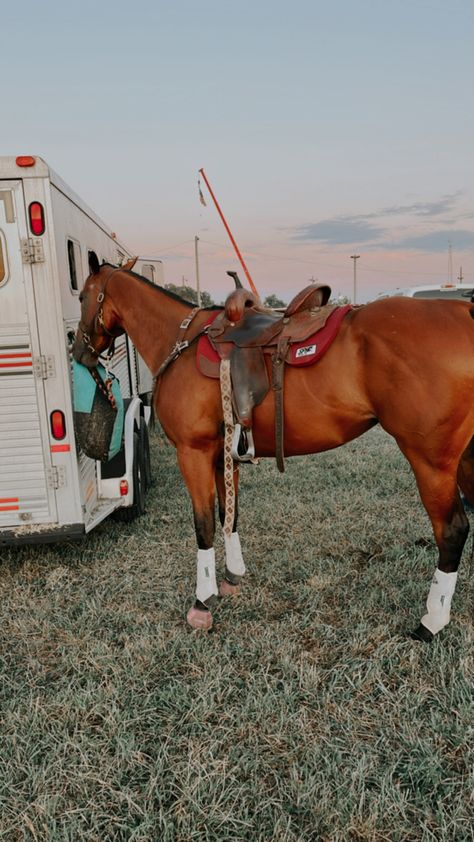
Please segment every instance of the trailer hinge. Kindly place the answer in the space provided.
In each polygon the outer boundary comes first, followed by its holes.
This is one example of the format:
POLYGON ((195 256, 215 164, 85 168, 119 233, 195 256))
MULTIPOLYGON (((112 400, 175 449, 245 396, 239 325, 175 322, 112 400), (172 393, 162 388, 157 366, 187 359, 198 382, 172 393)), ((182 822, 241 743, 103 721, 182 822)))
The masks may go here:
POLYGON ((33 370, 34 374, 37 378, 45 380, 56 376, 54 356, 50 355, 47 356, 43 355, 33 357, 33 370))
POLYGON ((66 486, 66 468, 63 466, 54 466, 46 470, 46 475, 48 487, 53 489, 57 489, 66 486))
POLYGON ((42 241, 39 239, 29 237, 31 238, 22 238, 21 243, 21 249, 23 262, 28 264, 41 263, 45 261, 43 245, 42 241))

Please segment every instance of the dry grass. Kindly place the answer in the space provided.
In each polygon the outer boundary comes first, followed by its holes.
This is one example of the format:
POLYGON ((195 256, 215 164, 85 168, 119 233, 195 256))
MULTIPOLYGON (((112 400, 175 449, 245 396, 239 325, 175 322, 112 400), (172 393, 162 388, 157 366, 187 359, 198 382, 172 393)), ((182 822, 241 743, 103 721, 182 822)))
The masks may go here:
POLYGON ((268 841, 460 842, 473 839, 472 568, 470 540, 454 601, 452 623, 431 646, 413 643, 405 634, 419 621, 436 557, 430 529, 406 463, 382 431, 378 430, 336 452, 289 462, 283 479, 271 462, 242 470, 240 532, 249 570, 241 598, 218 605, 215 630, 205 636, 188 631, 183 620, 193 594, 195 548, 190 507, 171 451, 156 433, 152 444, 156 478, 145 517, 132 526, 106 522, 80 545, 24 548, 5 552, 0 570, 1 610, 0 688, 1 732, 0 775, 0 840, 123 840, 173 842, 245 840, 268 841))

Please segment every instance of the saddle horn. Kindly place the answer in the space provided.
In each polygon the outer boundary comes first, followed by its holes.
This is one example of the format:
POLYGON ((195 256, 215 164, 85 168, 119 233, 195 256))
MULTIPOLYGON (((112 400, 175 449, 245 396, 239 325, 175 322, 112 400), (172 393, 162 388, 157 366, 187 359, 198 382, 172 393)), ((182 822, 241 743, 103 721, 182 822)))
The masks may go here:
POLYGON ((236 271, 228 270, 227 269, 227 274, 231 277, 233 278, 236 290, 237 289, 243 289, 243 286, 236 271))

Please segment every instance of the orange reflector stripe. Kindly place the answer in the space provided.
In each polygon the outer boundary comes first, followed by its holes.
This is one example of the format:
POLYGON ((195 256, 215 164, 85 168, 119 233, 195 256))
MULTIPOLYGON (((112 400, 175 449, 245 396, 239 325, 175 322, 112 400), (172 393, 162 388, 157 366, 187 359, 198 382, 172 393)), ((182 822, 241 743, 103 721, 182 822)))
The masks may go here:
POLYGON ((0 498, 0 504, 5 503, 15 503, 19 502, 19 498, 17 497, 12 497, 8 498, 0 498))
POLYGON ((19 367, 32 367, 32 362, 31 360, 29 361, 22 362, 0 363, 0 368, 19 367))
POLYGON ((71 448, 69 444, 65 444, 59 445, 51 445, 50 449, 52 453, 63 452, 69 452, 71 448))
POLYGON ((17 505, 13 506, 0 506, 0 512, 18 511, 20 507, 17 505))
POLYGON ((29 358, 30 360, 32 356, 31 353, 7 353, 5 354, 0 354, 0 359, 29 358))

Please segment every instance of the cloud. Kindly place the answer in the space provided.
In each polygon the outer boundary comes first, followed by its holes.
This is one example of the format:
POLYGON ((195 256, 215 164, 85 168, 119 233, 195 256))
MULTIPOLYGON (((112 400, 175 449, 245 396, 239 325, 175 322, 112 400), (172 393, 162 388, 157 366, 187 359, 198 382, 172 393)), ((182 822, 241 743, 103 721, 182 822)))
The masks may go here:
POLYGON ((324 220, 319 222, 306 224, 294 229, 293 235, 297 240, 320 241, 335 245, 372 242, 384 236, 385 231, 369 222, 365 216, 355 216, 353 217, 342 217, 324 220))
POLYGON ((405 205, 393 206, 382 209, 377 215, 385 215, 389 216, 398 215, 414 215, 426 217, 438 216, 453 210, 459 198, 463 194, 459 191, 455 193, 446 195, 437 200, 429 202, 417 202, 410 205, 405 205))
POLYGON ((399 250, 416 250, 432 252, 447 252, 450 243, 454 250, 460 251, 474 249, 474 232, 460 229, 456 230, 450 229, 445 229, 431 232, 417 236, 408 237, 391 244, 391 248, 399 250))
POLYGON ((445 227, 472 218, 464 212, 452 214, 463 191, 458 192, 445 195, 436 200, 386 207, 374 212, 363 214, 341 216, 301 225, 291 230, 292 238, 299 241, 319 242, 334 246, 363 246, 367 249, 389 248, 435 252, 446 251, 450 242, 455 249, 462 250, 474 248, 474 231, 445 227), (422 218, 425 233, 414 235, 414 226, 419 227, 422 218), (410 224, 410 216, 418 219, 410 224), (440 224, 444 224, 444 228, 437 228, 440 224), (428 226, 433 230, 425 231, 428 226), (390 217, 394 220, 390 226, 390 217))

